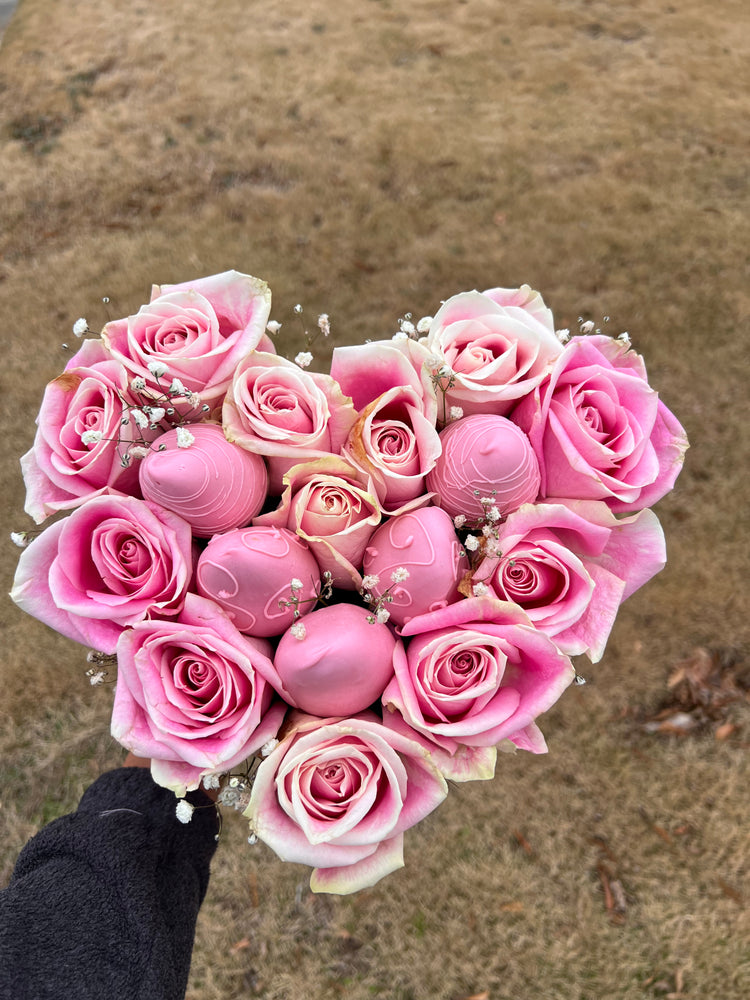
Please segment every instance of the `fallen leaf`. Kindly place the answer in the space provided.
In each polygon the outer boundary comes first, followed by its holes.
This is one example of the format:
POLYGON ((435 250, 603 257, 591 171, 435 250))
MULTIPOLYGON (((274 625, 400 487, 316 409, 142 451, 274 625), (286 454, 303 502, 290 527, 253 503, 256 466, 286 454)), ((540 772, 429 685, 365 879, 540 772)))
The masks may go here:
POLYGON ((234 954, 240 951, 245 950, 251 946, 251 940, 248 938, 243 938, 230 947, 230 953, 234 954))
POLYGON ((732 649, 696 647, 687 657, 675 665, 667 680, 669 697, 643 724, 643 729, 648 733, 685 736, 714 726, 717 740, 726 740, 738 727, 726 717, 731 707, 739 702, 750 700, 750 670, 732 649))
POLYGON ((533 857, 535 852, 525 837, 518 829, 513 829, 511 832, 519 845, 527 855, 533 857))
POLYGON ((667 830, 658 824, 653 823, 652 828, 655 833, 669 845, 672 846, 674 842, 673 843, 673 839, 667 830))
POLYGON ((599 847, 600 851, 612 862, 617 863, 617 857, 612 851, 604 837, 600 835, 594 835, 589 838, 589 842, 599 847))
POLYGON ((716 729, 715 738, 720 741, 723 741, 729 738, 738 728, 733 722, 727 722, 722 724, 716 729))

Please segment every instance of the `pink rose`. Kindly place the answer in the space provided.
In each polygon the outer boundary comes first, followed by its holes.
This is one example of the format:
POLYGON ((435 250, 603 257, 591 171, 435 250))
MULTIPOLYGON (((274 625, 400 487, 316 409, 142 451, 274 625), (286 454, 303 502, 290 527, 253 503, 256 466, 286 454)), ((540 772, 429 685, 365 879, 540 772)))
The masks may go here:
POLYGON ((375 715, 367 712, 348 719, 322 719, 294 714, 291 728, 281 743, 258 769, 246 813, 253 831, 284 860, 315 866, 310 882, 313 891, 347 894, 370 886, 403 865, 403 833, 435 809, 447 795, 447 784, 417 743, 383 727, 375 715))
POLYGON ((360 411, 380 396, 392 389, 408 387, 422 400, 422 410, 425 417, 434 425, 437 412, 437 401, 429 367, 430 353, 423 344, 404 336, 397 339, 338 347, 334 350, 331 363, 331 375, 340 385, 344 393, 351 397, 355 408, 360 411))
POLYGON ((66 518, 51 525, 21 553, 11 596, 22 609, 67 637, 109 654, 114 653, 121 632, 152 613, 169 617, 179 612, 192 575, 192 543, 190 526, 178 516, 154 504, 133 497, 100 496, 86 502, 66 518))
POLYGON ((365 408, 355 424, 343 449, 343 454, 356 466, 372 477, 378 499, 385 513, 394 514, 423 505, 428 499, 425 490, 425 477, 434 467, 441 450, 440 440, 434 424, 423 415, 422 400, 416 390, 410 387, 396 387, 385 392, 365 408))
POLYGON ((447 407, 461 407, 465 416, 478 413, 506 415, 517 401, 533 390, 541 381, 560 352, 561 346, 555 334, 551 316, 538 294, 525 286, 519 290, 494 289, 484 294, 474 291, 459 294, 447 300, 433 319, 425 343, 434 359, 432 367, 436 373, 445 365, 451 372, 440 381, 447 407))
POLYGON ((520 732, 523 745, 541 752, 544 743, 533 725, 536 717, 551 707, 574 678, 572 663, 548 637, 533 627, 524 612, 514 605, 486 597, 467 599, 410 620, 401 630, 404 638, 410 637, 406 649, 398 643, 394 656, 395 676, 383 694, 382 702, 393 715, 385 716, 386 724, 408 734, 411 730, 425 738, 437 764, 449 777, 459 780, 488 777, 492 762, 480 754, 477 762, 477 773, 473 773, 470 756, 462 748, 492 748, 506 738, 514 741, 520 732))
POLYGON ((275 698, 270 682, 273 667, 260 642, 243 637, 216 604, 194 594, 187 594, 183 611, 175 621, 144 621, 123 632, 117 645, 118 673, 112 719, 112 736, 128 749, 141 756, 152 758, 151 772, 155 781, 183 796, 187 790, 196 789, 205 775, 225 772, 243 762, 277 734, 287 708, 275 698))
POLYGON ((555 332, 554 322, 552 312, 545 304, 541 293, 532 289, 527 283, 518 288, 513 289, 498 287, 486 290, 482 293, 503 307, 522 309, 550 331, 555 332))
POLYGON ((284 478, 286 487, 278 509, 255 518, 254 524, 288 528, 305 541, 318 562, 321 572, 331 571, 335 586, 345 589, 358 589, 362 586, 360 573, 364 552, 372 533, 381 520, 380 508, 367 477, 341 458, 329 456, 292 467, 284 478))
POLYGON ((270 309, 270 291, 266 283, 256 278, 233 271, 175 285, 154 286, 150 303, 141 307, 136 315, 108 323, 101 334, 108 351, 133 375, 143 377, 151 391, 164 393, 176 377, 188 391, 200 394, 203 403, 213 407, 221 402, 239 361, 255 348, 263 336, 270 309), (162 363, 167 371, 158 380, 147 367, 153 363, 162 363))
POLYGON ((553 638, 557 646, 568 655, 587 654, 594 663, 601 658, 620 604, 665 566, 666 558, 664 536, 656 515, 649 509, 619 521, 604 503, 596 501, 561 501, 554 504, 526 504, 510 515, 497 531, 501 557, 484 559, 474 575, 473 582, 488 583, 498 598, 513 602, 522 607, 535 627, 553 638))
POLYGON ((26 511, 38 524, 54 513, 72 508, 97 495, 119 493, 138 494, 138 463, 127 456, 128 446, 135 442, 142 444, 151 441, 160 432, 138 429, 124 404, 132 403, 127 390, 127 374, 121 365, 107 355, 99 340, 87 340, 68 364, 65 371, 47 386, 37 420, 38 429, 32 449, 22 457, 21 462, 26 489, 26 511))
POLYGON ((603 500, 615 512, 646 508, 658 501, 672 488, 682 466, 688 443, 684 430, 648 384, 643 359, 622 342, 601 335, 572 338, 553 367, 549 379, 518 405, 511 418, 527 433, 539 461, 542 476, 541 496, 603 500))
POLYGON ((223 406, 223 424, 227 439, 250 451, 266 457, 271 479, 271 491, 277 495, 282 491, 282 476, 293 464, 339 452, 356 418, 354 407, 331 376, 306 372, 297 365, 275 354, 254 352, 238 366, 223 406))

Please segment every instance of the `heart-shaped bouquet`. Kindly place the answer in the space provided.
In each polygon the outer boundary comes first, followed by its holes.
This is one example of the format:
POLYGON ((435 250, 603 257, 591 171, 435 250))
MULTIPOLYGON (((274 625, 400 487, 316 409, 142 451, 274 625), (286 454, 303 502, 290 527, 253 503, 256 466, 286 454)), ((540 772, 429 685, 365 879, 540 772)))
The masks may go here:
MULTIPOLYGON (((329 373, 314 373, 310 349, 290 360, 278 353, 279 323, 269 321, 271 298, 266 283, 235 271, 178 284, 158 287, 136 315, 107 323, 99 337, 78 320, 81 347, 44 393, 34 447, 22 458, 28 513, 38 524, 63 512, 41 531, 15 534, 22 548, 12 595, 18 606, 59 632, 91 648, 89 680, 103 682, 117 659, 112 734, 125 748, 150 759, 154 780, 176 792, 178 819, 190 820, 189 790, 220 787, 219 801, 244 810, 252 833, 284 859, 312 865, 312 889, 344 894, 368 886, 403 864, 403 833, 437 807, 454 781, 492 778, 498 748, 546 751, 536 720, 576 677, 571 655, 600 659, 620 604, 665 565, 664 533, 650 507, 673 487, 687 446, 685 432, 648 383, 644 364, 625 334, 613 339, 583 321, 576 336, 557 330, 541 296, 528 287, 459 293, 443 303, 434 317, 401 319, 394 337, 334 349, 329 373)), ((314 335, 329 336, 329 319, 321 314, 314 335)))

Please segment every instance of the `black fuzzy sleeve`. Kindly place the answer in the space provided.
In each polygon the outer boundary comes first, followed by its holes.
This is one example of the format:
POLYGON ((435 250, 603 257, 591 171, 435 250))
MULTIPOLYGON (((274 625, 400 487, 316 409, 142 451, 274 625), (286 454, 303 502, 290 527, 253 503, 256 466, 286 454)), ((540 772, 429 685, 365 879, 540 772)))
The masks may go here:
POLYGON ((124 768, 105 773, 85 792, 76 812, 50 823, 24 846, 8 887, 0 893, 0 997, 4 1000, 50 1000, 56 998, 83 1000, 182 1000, 185 994, 197 916, 208 885, 210 861, 216 848, 217 814, 209 799, 201 791, 188 794, 188 800, 197 807, 189 824, 180 823, 175 817, 175 794, 154 784, 147 768, 124 768))

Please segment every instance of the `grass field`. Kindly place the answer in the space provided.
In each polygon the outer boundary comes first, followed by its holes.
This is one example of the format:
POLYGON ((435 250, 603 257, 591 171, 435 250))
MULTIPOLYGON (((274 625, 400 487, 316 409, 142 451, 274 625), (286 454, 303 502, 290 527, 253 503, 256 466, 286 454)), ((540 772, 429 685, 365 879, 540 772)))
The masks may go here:
MULTIPOLYGON (((442 807, 408 836, 406 868, 354 897, 312 896, 304 867, 279 863, 262 845, 248 848, 243 824, 228 816, 199 925, 188 996, 192 1000, 344 998, 410 1000, 636 1000, 741 1000, 750 994, 750 828, 747 700, 738 699, 688 737, 648 731, 643 724, 670 697, 666 682, 678 663, 704 647, 741 675, 748 667, 748 235, 750 17, 739 1, 577 0, 327 0, 178 0, 125 4, 105 0, 22 0, 0 44, 0 184, 1 478, 5 532, 27 527, 17 457, 30 446, 42 387, 63 367, 72 322, 85 315, 93 327, 138 309, 152 286, 233 268, 267 279, 274 293, 273 318, 288 324, 294 303, 330 314, 337 343, 390 335, 403 313, 433 314, 441 300, 461 290, 528 283, 542 292, 560 328, 609 315, 608 332, 628 331, 663 399, 685 425, 692 445, 675 491, 657 506, 670 549, 667 570, 623 606, 602 663, 577 665, 590 683, 570 691, 542 722, 551 754, 503 758, 495 781, 455 787, 442 807)), ((123 758, 107 733, 112 690, 86 687, 84 653, 6 603, 0 609, 3 633, 0 828, 2 877, 8 877, 21 844, 44 822, 71 809, 95 774, 123 758)), ((9 588, 17 552, 8 542, 0 552, 2 578, 9 588)))

